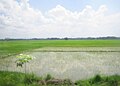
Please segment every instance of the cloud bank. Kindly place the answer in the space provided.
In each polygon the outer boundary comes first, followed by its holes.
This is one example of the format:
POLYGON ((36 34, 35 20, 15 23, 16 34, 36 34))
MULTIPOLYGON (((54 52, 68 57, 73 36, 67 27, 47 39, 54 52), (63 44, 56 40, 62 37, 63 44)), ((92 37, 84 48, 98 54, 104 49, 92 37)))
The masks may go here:
POLYGON ((54 8, 44 13, 43 14, 40 10, 32 8, 29 3, 29 0, 22 0, 19 2, 15 0, 0 0, 0 38, 10 37, 13 38, 24 38, 45 37, 43 38, 50 37, 89 37, 108 36, 120 36, 120 12, 118 13, 110 14, 108 15, 107 13, 109 10, 106 5, 102 5, 96 10, 93 9, 92 6, 87 5, 82 11, 78 12, 73 12, 67 9, 60 5, 58 5, 54 8))

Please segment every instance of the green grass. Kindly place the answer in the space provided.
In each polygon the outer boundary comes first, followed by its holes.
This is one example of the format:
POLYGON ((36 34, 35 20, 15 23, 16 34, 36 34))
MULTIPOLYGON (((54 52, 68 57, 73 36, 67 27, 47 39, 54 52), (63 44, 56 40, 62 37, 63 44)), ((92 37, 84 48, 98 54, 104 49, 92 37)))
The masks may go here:
MULTIPOLYGON (((55 84, 57 83, 49 83, 51 82, 48 83, 49 80, 53 80, 55 78, 53 77, 49 74, 43 77, 39 77, 34 74, 26 74, 26 78, 24 73, 16 72, 4 71, 0 71, 0 86, 71 86, 69 81, 71 80, 67 79, 63 79, 64 82, 62 83, 58 83, 58 85, 55 84), (44 83, 41 82, 45 81, 44 82, 44 83)), ((61 80, 60 78, 59 80, 61 80)))
POLYGON ((16 40, 12 41, 0 41, 0 58, 9 56, 17 54, 25 51, 39 48, 44 47, 120 47, 120 40, 16 40))
POLYGON ((76 81, 76 85, 79 86, 120 86, 120 76, 119 75, 105 76, 101 77, 100 75, 96 75, 96 76, 90 79, 86 80, 80 80, 76 81))
POLYGON ((0 86, 25 86, 25 84, 26 82, 26 86, 38 86, 38 82, 36 81, 41 80, 42 80, 42 77, 37 77, 36 75, 32 74, 26 74, 26 78, 25 79, 25 74, 24 73, 16 72, 1 71, 0 71, 0 86))
MULTIPOLYGON (((48 80, 52 79, 51 76, 52 75, 48 75, 45 77, 39 77, 33 74, 26 74, 26 78, 25 79, 25 74, 23 73, 16 72, 0 71, 0 86, 25 86, 25 84, 26 82, 26 86, 42 86, 44 85, 40 85, 39 81, 44 80, 46 82, 47 82, 46 79, 48 80)), ((77 84, 74 86, 120 86, 120 77, 119 75, 105 76, 101 77, 100 75, 96 75, 95 77, 85 80, 79 80, 74 82, 74 84, 77 84)), ((57 84, 59 85, 54 85, 54 83, 52 84, 48 84, 44 86, 73 86, 69 84, 69 79, 63 79, 64 81, 64 85, 61 85, 57 84)))

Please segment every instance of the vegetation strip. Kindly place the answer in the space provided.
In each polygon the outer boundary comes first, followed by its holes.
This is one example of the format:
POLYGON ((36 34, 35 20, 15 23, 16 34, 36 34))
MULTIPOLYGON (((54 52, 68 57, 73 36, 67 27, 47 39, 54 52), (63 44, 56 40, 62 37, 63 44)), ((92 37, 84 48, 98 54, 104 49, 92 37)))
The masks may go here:
POLYGON ((70 51, 62 50, 64 51, 59 50, 55 51, 56 50, 45 50, 39 51, 41 50, 37 50, 33 51, 29 51, 32 52, 120 52, 120 51, 70 51))
POLYGON ((49 74, 48 74, 45 76, 39 77, 32 73, 30 74, 26 74, 26 77, 24 77, 25 75, 24 73, 16 72, 0 71, 0 85, 3 86, 24 86, 24 82, 28 83, 27 84, 26 86, 119 86, 120 84, 120 75, 104 76, 101 77, 100 75, 97 75, 92 78, 85 80, 78 80, 74 82, 69 79, 57 79, 53 77, 49 74))

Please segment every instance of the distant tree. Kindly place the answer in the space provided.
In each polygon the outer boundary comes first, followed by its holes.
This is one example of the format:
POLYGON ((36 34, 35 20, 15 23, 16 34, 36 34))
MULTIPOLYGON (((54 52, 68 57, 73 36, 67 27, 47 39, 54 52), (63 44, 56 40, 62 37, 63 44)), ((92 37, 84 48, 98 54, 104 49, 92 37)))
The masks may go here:
POLYGON ((68 40, 67 36, 66 38, 65 36, 64 40, 68 40))

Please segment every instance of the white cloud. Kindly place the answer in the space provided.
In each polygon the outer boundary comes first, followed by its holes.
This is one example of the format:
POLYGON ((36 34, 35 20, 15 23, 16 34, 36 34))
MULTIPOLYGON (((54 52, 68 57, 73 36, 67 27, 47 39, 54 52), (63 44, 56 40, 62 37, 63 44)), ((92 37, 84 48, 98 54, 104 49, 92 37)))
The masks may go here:
POLYGON ((105 13, 109 10, 106 5, 104 5, 100 6, 98 10, 94 10, 91 6, 87 5, 81 12, 73 12, 64 8, 63 6, 58 5, 54 8, 45 13, 41 13, 41 11, 36 9, 34 9, 30 6, 29 1, 30 0, 22 0, 19 2, 18 2, 15 0, 0 0, 0 38, 11 37, 23 37, 27 38, 34 37, 79 37, 98 36, 107 36, 109 35, 120 36, 120 32, 119 34, 120 28, 120 13, 112 14, 109 15, 105 13))

